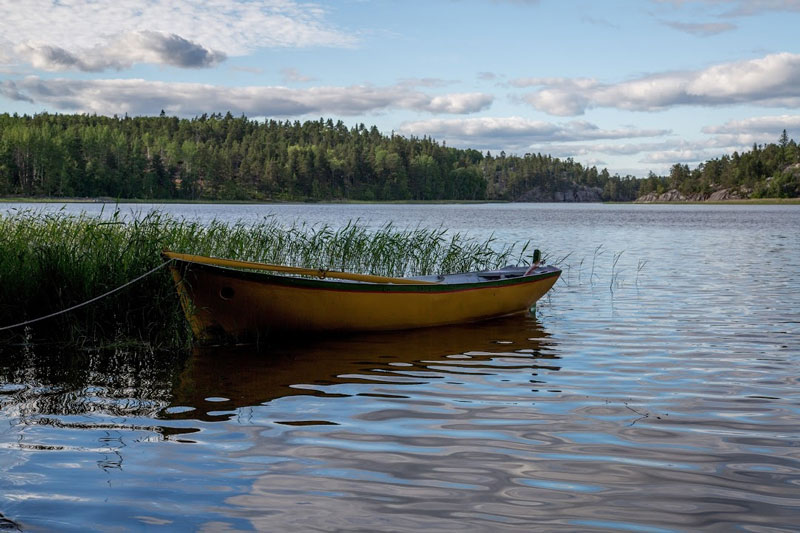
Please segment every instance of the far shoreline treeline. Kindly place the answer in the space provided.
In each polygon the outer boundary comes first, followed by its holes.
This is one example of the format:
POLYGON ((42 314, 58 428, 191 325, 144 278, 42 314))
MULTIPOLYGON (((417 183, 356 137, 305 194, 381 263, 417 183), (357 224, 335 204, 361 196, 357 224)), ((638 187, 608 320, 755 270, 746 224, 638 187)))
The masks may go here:
POLYGON ((669 176, 650 174, 647 178, 613 175, 606 169, 584 166, 570 158, 561 159, 541 154, 508 155, 449 147, 432 139, 381 134, 375 126, 359 125, 349 128, 340 121, 259 121, 215 113, 186 120, 164 115, 156 117, 38 114, 33 116, 0 114, 0 197, 43 198, 102 198, 144 200, 277 202, 306 201, 552 201, 693 201, 800 197, 800 148, 784 131, 777 144, 757 145, 750 151, 710 160, 693 169, 679 163, 672 166, 669 176))

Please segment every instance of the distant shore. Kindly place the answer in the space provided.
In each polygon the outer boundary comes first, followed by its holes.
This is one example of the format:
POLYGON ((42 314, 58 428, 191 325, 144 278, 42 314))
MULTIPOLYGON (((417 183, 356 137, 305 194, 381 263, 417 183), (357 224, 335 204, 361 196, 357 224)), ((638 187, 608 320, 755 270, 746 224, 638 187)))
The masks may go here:
MULTIPOLYGON (((199 200, 177 199, 140 199, 99 197, 93 198, 71 197, 0 197, 0 203, 23 203, 28 204, 51 203, 141 204, 226 204, 257 205, 318 203, 323 204, 472 204, 499 203, 516 203, 511 201, 491 200, 466 200, 372 201, 350 200, 282 200, 278 199, 264 200, 199 200)), ((633 202, 518 202, 522 203, 562 203, 566 204, 583 203, 601 203, 623 205, 627 204, 652 205, 800 205, 800 198, 761 198, 757 199, 737 199, 715 200, 684 200, 633 202)))
POLYGON ((800 205, 800 198, 759 198, 757 199, 739 199, 717 200, 707 200, 703 201, 691 200, 659 201, 637 202, 623 202, 626 203, 635 203, 638 205, 734 205, 738 204, 745 205, 800 205))
POLYGON ((308 199, 286 200, 279 199, 261 200, 202 200, 180 199, 138 199, 101 197, 93 198, 71 197, 0 197, 0 203, 85 203, 108 204, 213 204, 270 205, 293 204, 409 204, 474 204, 497 203, 513 203, 508 201, 492 200, 411 200, 377 201, 335 199, 315 200, 308 199))

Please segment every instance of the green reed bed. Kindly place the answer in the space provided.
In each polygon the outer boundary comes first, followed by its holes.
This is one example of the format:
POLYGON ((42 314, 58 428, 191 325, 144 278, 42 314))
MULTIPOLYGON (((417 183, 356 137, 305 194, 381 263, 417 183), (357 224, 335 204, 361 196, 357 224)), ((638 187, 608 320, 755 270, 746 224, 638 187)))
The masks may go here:
MULTIPOLYGON (((295 224, 285 227, 272 217, 253 224, 212 221, 208 223, 176 218, 157 211, 127 219, 118 212, 109 217, 78 216, 61 213, 49 214, 32 210, 0 216, 0 328, 63 310, 121 286, 163 263, 159 252, 166 250, 288 265, 394 276, 446 273, 491 268, 528 262, 528 244, 497 247, 493 239, 475 241, 462 234, 448 234, 444 228, 399 229, 389 224, 374 230, 357 220, 341 228, 295 224)), ((115 343, 142 342, 156 346, 185 346, 190 340, 190 332, 181 313, 171 278, 165 268, 121 291, 85 307, 24 327, 0 331, 0 343, 56 341, 96 346, 115 343)))

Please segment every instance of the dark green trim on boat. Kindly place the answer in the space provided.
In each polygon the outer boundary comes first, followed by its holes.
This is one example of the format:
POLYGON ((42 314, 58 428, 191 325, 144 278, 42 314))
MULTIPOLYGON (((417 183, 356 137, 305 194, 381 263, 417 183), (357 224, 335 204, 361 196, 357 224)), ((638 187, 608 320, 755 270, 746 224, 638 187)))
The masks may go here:
POLYGON ((477 281, 468 283, 414 284, 402 285, 404 284, 352 282, 341 281, 329 279, 314 279, 277 275, 260 272, 243 270, 180 260, 175 260, 177 266, 184 275, 187 270, 198 270, 225 277, 284 286, 335 291, 361 292, 400 293, 422 293, 453 292, 511 286, 532 283, 545 279, 559 276, 562 271, 553 267, 545 273, 526 276, 520 276, 496 280, 477 281))

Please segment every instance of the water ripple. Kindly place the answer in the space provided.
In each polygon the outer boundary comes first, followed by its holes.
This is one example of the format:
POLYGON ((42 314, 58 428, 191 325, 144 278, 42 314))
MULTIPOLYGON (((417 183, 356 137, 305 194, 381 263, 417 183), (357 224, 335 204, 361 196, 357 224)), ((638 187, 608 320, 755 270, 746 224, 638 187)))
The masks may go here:
MULTIPOLYGON (((536 317, 520 316, 458 327, 270 345, 260 351, 250 347, 199 349, 190 355, 124 352, 54 354, 0 346, 0 529, 8 522, 30 530, 142 529, 163 526, 193 530, 327 531, 637 531, 796 531, 800 518, 800 376, 797 371, 800 355, 800 209, 669 206, 507 206, 438 206, 457 231, 462 224, 495 229, 505 223, 502 239, 529 233, 532 223, 547 229, 550 253, 583 251, 551 294, 538 304, 536 317), (621 249, 624 254, 612 279, 611 254, 621 249), (599 242, 610 252, 592 257, 599 242), (637 273, 640 258, 649 266, 637 273)), ((366 207, 366 213, 424 213, 431 207, 366 207)), ((329 215, 336 209, 310 205, 308 212, 329 215)))

